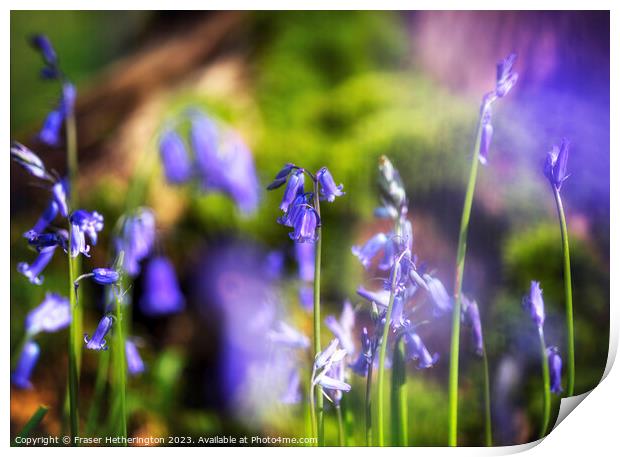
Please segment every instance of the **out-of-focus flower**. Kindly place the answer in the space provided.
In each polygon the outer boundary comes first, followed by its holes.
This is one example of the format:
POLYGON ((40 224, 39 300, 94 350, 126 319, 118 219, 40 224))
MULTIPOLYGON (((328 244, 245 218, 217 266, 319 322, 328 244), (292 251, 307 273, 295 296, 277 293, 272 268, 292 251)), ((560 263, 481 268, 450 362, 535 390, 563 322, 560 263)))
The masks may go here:
POLYGON ((323 388, 329 400, 336 405, 339 405, 345 391, 348 392, 351 388, 351 386, 345 382, 345 360, 342 359, 332 364, 329 370, 327 370, 326 375, 319 381, 319 385, 323 388), (336 386, 333 389, 329 387, 330 384, 336 386))
POLYGON ((284 267, 284 253, 280 250, 273 250, 266 255, 264 265, 267 276, 271 279, 278 279, 281 277, 284 267))
POLYGON ((298 275, 301 280, 307 282, 312 282, 314 279, 315 257, 315 246, 313 242, 309 242, 305 243, 295 243, 295 257, 298 267, 298 275))
POLYGON ((31 39, 31 43, 35 48, 39 50, 46 64, 52 66, 57 66, 57 55, 48 37, 41 34, 36 34, 31 39))
POLYGON ((439 358, 439 354, 435 353, 432 356, 422 341, 418 334, 413 331, 409 331, 404 334, 406 351, 408 357, 418 362, 416 367, 419 369, 429 368, 435 365, 439 358))
POLYGON ((406 193, 400 176, 398 170, 394 167, 389 159, 385 156, 381 156, 379 160, 379 179, 378 181, 381 197, 387 212, 395 219, 400 213, 402 207, 406 205, 406 193))
POLYGON ((550 381, 551 385, 550 388, 551 392, 560 395, 563 390, 561 384, 562 362, 558 347, 552 346, 547 348, 547 353, 550 375, 550 381))
POLYGON ((452 301, 445 288, 440 280, 428 274, 424 274, 423 278, 428 287, 428 291, 435 306, 434 309, 434 314, 439 315, 447 313, 452 310, 452 301))
POLYGON ((339 400, 342 396, 335 391, 342 391, 346 392, 350 391, 351 386, 344 381, 344 368, 341 364, 344 360, 347 352, 343 349, 338 349, 338 340, 334 339, 330 343, 323 351, 316 355, 313 371, 314 375, 312 381, 312 385, 319 385, 323 393, 329 401, 339 400))
POLYGON ((27 316, 25 322, 25 328, 28 335, 33 336, 41 332, 55 332, 68 326, 71 320, 70 304, 68 299, 58 294, 52 293, 47 293, 44 299, 39 306, 30 311, 27 316))
POLYGON ((553 187, 559 191, 561 188, 562 184, 569 176, 567 173, 567 164, 570 142, 564 138, 561 143, 560 147, 554 145, 552 149, 547 154, 544 169, 544 173, 547 178, 553 187))
POLYGON ((133 376, 143 373, 145 370, 145 366, 143 361, 139 353, 138 349, 136 345, 132 340, 128 339, 125 343, 126 359, 128 373, 133 376))
POLYGON ((351 357, 355 351, 352 334, 355 324, 355 313, 349 300, 345 300, 340 318, 341 319, 336 319, 336 317, 332 315, 327 316, 325 320, 326 325, 338 340, 340 344, 351 357))
POLYGON ((302 169, 298 169, 291 174, 290 174, 286 188, 285 188, 282 200, 280 206, 281 211, 286 212, 290 209, 289 208, 299 194, 304 194, 304 172, 302 169))
POLYGON ((281 403, 286 404, 296 404, 300 402, 302 398, 300 390, 300 379, 298 369, 295 368, 291 370, 284 395, 283 394, 280 398, 281 403))
POLYGON ((172 130, 166 130, 161 136, 159 144, 159 150, 167 181, 171 184, 181 184, 187 182, 191 176, 191 165, 187 150, 184 143, 179 134, 172 130))
POLYGON ((267 190, 273 190, 278 188, 285 184, 287 180, 289 174, 295 167, 293 163, 288 163, 279 171, 272 182, 267 186, 267 190))
POLYGON ((29 341, 24 345, 15 369, 11 376, 11 381, 14 386, 21 389, 31 389, 32 385, 30 378, 40 354, 40 349, 37 343, 29 341))
POLYGON ((219 161, 218 155, 219 137, 218 130, 215 124, 210 118, 199 112, 193 111, 191 117, 190 141, 195 154, 196 162, 204 180, 209 185, 213 185, 218 183, 220 178, 219 161))
POLYGON ((343 184, 336 185, 334 180, 332 176, 327 167, 323 167, 317 172, 316 177, 320 186, 320 197, 325 200, 332 202, 338 197, 344 195, 343 188, 343 184))
POLYGON ((309 347, 310 343, 308 337, 303 334, 284 322, 283 321, 279 321, 275 330, 272 330, 267 333, 267 337, 273 344, 287 347, 293 349, 304 349, 309 347))
POLYGON ((368 301, 373 302, 382 307, 387 308, 389 300, 390 292, 386 290, 382 290, 374 292, 368 290, 361 286, 357 290, 357 294, 368 301))
POLYGON ((30 174, 35 177, 52 181, 54 180, 50 174, 48 173, 42 160, 32 151, 21 143, 13 142, 10 149, 11 158, 24 168, 30 174))
POLYGON ((540 283, 536 281, 531 281, 531 285, 529 295, 525 296, 522 303, 525 309, 529 311, 532 320, 541 332, 543 328, 545 319, 544 303, 542 294, 542 290, 540 287, 540 283))
POLYGON ((388 237, 383 233, 378 233, 372 237, 362 246, 352 246, 352 254, 359 259, 365 269, 369 268, 374 257, 385 247, 388 242, 388 237))
POLYGON ((100 321, 91 339, 85 332, 84 337, 84 341, 86 344, 85 348, 92 350, 99 351, 108 349, 107 343, 105 339, 106 336, 111 329, 114 321, 112 316, 106 314, 100 321))
POLYGON ((483 340, 482 329, 479 312, 479 309, 476 301, 470 299, 464 295, 462 295, 462 304, 463 302, 462 314, 463 318, 471 328, 472 332, 472 337, 474 344, 476 353, 481 357, 483 354, 483 340))
POLYGON ((357 359, 351 366, 353 372, 363 377, 367 376, 369 366, 372 362, 374 354, 374 350, 373 345, 371 339, 368 334, 368 331, 366 327, 363 327, 361 335, 361 344, 362 348, 360 353, 357 359))
POLYGON ((92 272, 94 281, 99 284, 105 285, 109 285, 117 283, 120 277, 119 273, 115 269, 107 268, 96 268, 92 270, 92 272))
POLYGON ((141 310, 145 315, 157 316, 181 312, 184 309, 185 301, 178 284, 175 271, 173 265, 167 258, 160 256, 150 260, 146 268, 144 282, 144 291, 140 301, 141 310))
POLYGON ((495 92, 498 97, 502 97, 506 95, 515 84, 518 78, 518 74, 512 70, 517 57, 517 53, 512 53, 497 64, 497 75, 495 92))
POLYGON ((309 311, 312 309, 314 301, 314 291, 312 285, 302 285, 299 287, 298 294, 299 300, 303 308, 309 311))
POLYGON ((479 159, 482 164, 486 165, 488 161, 488 153, 489 151, 493 133, 493 127, 491 123, 491 108, 489 104, 484 108, 484 112, 481 119, 482 125, 481 135, 480 142, 479 159))
POLYGON ((52 188, 53 201, 57 204, 58 209, 62 217, 68 217, 68 207, 67 203, 68 189, 68 179, 62 179, 54 184, 52 188))
POLYGON ((33 234, 40 234, 47 228, 50 223, 54 221, 58 213, 58 206, 56 202, 52 199, 46 208, 41 216, 37 221, 31 230, 30 230, 23 235, 27 238, 32 238, 33 234))
POLYGON ((156 238, 156 226, 154 213, 150 208, 142 207, 137 209, 134 213, 125 218, 120 236, 116 241, 117 253, 123 252, 123 269, 132 277, 140 273, 140 262, 150 254, 156 238))
POLYGON ((103 216, 96 211, 90 212, 83 210, 77 210, 72 213, 70 217, 71 227, 71 241, 70 245, 71 249, 70 253, 71 257, 76 257, 81 253, 89 257, 90 247, 85 240, 85 235, 89 237, 91 244, 96 245, 97 241, 97 233, 103 229, 104 223, 103 216))
POLYGON ((45 247, 39 250, 39 254, 35 260, 30 264, 22 262, 17 265, 17 270, 29 279, 30 282, 37 285, 41 285, 43 281, 43 277, 40 275, 52 258, 56 249, 56 246, 51 246, 49 247, 45 247))
POLYGON ((76 97, 76 90, 74 85, 68 82, 63 84, 61 97, 57 107, 49 113, 45 120, 42 128, 39 134, 39 139, 49 146, 56 146, 60 144, 61 133, 63 122, 68 116, 72 115, 76 97))

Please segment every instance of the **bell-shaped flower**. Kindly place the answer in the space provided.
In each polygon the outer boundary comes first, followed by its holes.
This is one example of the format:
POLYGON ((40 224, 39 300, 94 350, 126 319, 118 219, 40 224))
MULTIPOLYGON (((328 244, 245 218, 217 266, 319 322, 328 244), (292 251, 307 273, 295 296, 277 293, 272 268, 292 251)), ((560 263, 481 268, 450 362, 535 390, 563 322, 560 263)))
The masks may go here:
POLYGON ((273 190, 278 188, 285 184, 287 180, 289 174, 292 170, 296 168, 294 164, 288 163, 277 173, 273 181, 267 186, 267 190, 273 190))
POLYGON ((462 295, 462 302, 463 306, 462 311, 462 316, 466 323, 470 326, 472 333, 472 338, 477 355, 482 356, 484 350, 482 330, 478 306, 476 300, 471 300, 464 295, 462 295))
POLYGON ((156 237, 156 225, 154 213, 150 208, 140 207, 133 213, 125 218, 122 228, 120 237, 116 241, 117 253, 123 252, 123 268, 129 276, 133 277, 140 273, 140 262, 147 257, 151 253, 156 237))
POLYGON ((29 173, 35 177, 52 181, 54 180, 47 171, 43 162, 35 153, 21 143, 13 142, 10 149, 11 158, 21 166, 29 173))
POLYGON ((562 361, 558 347, 552 346, 547 348, 547 354, 549 367, 550 377, 550 381, 551 385, 550 388, 551 392, 560 395, 563 391, 561 383, 562 367, 562 361))
POLYGON ((56 202, 52 199, 46 208, 41 216, 30 230, 23 235, 27 238, 32 238, 33 234, 40 234, 48 227, 50 223, 54 221, 58 213, 58 206, 56 202))
POLYGON ((352 356, 355 351, 352 334, 355 324, 355 313, 351 304, 347 299, 344 304, 340 319, 338 319, 332 315, 326 317, 325 322, 326 325, 338 340, 340 344, 346 351, 348 355, 352 356))
POLYGON ((304 349, 310 347, 310 342, 307 336, 306 336, 289 325, 282 321, 279 321, 275 329, 268 332, 267 339, 275 345, 282 346, 292 349, 304 349))
POLYGON ((119 280, 120 276, 118 271, 114 269, 108 268, 96 268, 92 270, 93 280, 97 283, 103 285, 107 285, 116 284, 119 280))
POLYGON ((542 290, 540 287, 540 283, 536 281, 531 281, 530 291, 528 295, 523 298, 522 306, 528 311, 532 320, 541 332, 544 326, 545 316, 544 303, 542 294, 542 290))
POLYGON ((178 133, 172 130, 167 130, 161 136, 159 143, 159 150, 167 181, 171 184, 181 184, 187 182, 191 176, 191 164, 187 150, 183 141, 178 133))
POLYGON ((308 205, 299 205, 293 223, 293 231, 289 233, 289 237, 293 240, 299 243, 305 243, 309 242, 313 243, 317 241, 318 237, 316 230, 320 223, 318 215, 315 209, 308 205))
POLYGON ((369 366, 372 362, 374 355, 374 347, 370 338, 366 327, 363 327, 361 335, 361 350, 359 355, 357 359, 351 366, 353 372, 363 377, 367 376, 369 366))
POLYGON ((422 341, 418 334, 413 331, 409 331, 404 334, 406 353, 408 357, 417 362, 417 368, 420 369, 429 368, 435 365, 439 358, 439 354, 436 353, 432 355, 422 341))
POLYGON ((385 248, 389 238, 383 233, 378 233, 372 237, 362 246, 352 246, 352 254, 359 259, 365 269, 369 268, 374 258, 381 250, 385 248))
POLYGON ((44 299, 39 306, 30 311, 27 316, 25 322, 25 330, 28 335, 33 336, 42 332, 55 332, 67 327, 71 321, 71 313, 69 301, 67 298, 55 293, 47 293, 44 299))
POLYGON ((40 349, 37 343, 31 341, 27 341, 22 350, 15 369, 11 376, 11 381, 14 386, 21 389, 31 389, 32 385, 30 378, 34 369, 40 354, 40 349))
POLYGON ((284 191, 283 197, 280 206, 281 211, 286 212, 290 209, 289 208, 299 194, 303 194, 304 190, 304 172, 302 169, 298 169, 291 173, 284 191))
POLYGON ((100 321, 91 339, 85 332, 84 337, 84 341, 87 349, 98 351, 107 350, 108 348, 105 338, 111 329, 114 321, 113 317, 109 315, 105 315, 100 321))
POLYGON ((144 279, 144 290, 140 302, 141 309, 144 314, 152 316, 158 316, 180 312, 184 309, 185 301, 179 287, 175 271, 171 262, 165 257, 160 256, 151 259, 146 268, 144 279))
POLYGON ((70 253, 71 257, 76 257, 81 253, 88 257, 90 250, 90 246, 87 242, 85 237, 87 236, 92 244, 96 246, 97 240, 97 233, 101 231, 104 225, 103 220, 103 216, 96 211, 90 212, 83 210, 77 210, 72 213, 70 217, 71 227, 70 253))
POLYGON ((139 353, 138 349, 136 345, 132 340, 128 339, 125 343, 125 349, 127 368, 129 375, 134 376, 143 373, 145 370, 145 365, 139 353))
POLYGON ((497 64, 497 70, 496 87, 495 92, 498 98, 506 95, 515 84, 518 78, 518 74, 512 70, 517 57, 516 53, 512 53, 497 64))
POLYGON ((434 305, 434 314, 437 316, 450 312, 452 308, 452 301, 445 288, 440 280, 428 274, 424 274, 423 278, 427 286, 427 289, 434 305))
POLYGON ((567 139, 563 139, 560 147, 556 146, 553 146, 552 150, 548 152, 545 163, 544 170, 545 175, 553 187, 559 191, 564 181, 568 178, 567 169, 567 163, 570 143, 567 139))
POLYGON ((320 188, 320 195, 321 199, 327 200, 328 202, 332 202, 336 199, 334 198, 344 195, 344 192, 342 192, 343 186, 342 184, 336 185, 334 180, 332 176, 327 167, 323 167, 316 173, 316 179, 318 180, 320 188))
POLYGON ((22 262, 17 265, 17 271, 27 277, 32 284, 41 285, 43 281, 43 277, 41 273, 52 259, 57 246, 52 246, 40 249, 39 254, 35 260, 30 264, 22 262))
POLYGON ((57 55, 48 37, 41 34, 37 34, 30 39, 32 46, 36 48, 41 54, 46 64, 52 66, 57 66, 57 55))

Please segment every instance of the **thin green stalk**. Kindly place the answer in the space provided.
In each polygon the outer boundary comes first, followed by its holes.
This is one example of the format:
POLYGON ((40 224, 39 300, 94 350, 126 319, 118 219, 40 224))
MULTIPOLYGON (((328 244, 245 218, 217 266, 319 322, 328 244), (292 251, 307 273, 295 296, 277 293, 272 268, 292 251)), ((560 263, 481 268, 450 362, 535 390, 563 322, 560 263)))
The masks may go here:
POLYGON ((351 399, 347 396, 343 396, 342 403, 344 414, 345 440, 345 446, 349 446, 354 445, 353 434, 354 429, 353 418, 353 413, 351 405, 351 399))
MULTIPOLYGON (((44 405, 40 405, 35 413, 31 417, 18 434, 17 437, 22 438, 22 439, 28 437, 32 432, 41 422, 43 420, 49 409, 49 407, 44 405)), ((21 444, 14 442, 13 445, 16 446, 21 446, 21 444)))
POLYGON ((567 386, 566 397, 574 396, 575 365, 574 354, 574 334, 571 273, 570 262, 570 255, 567 226, 561 198, 559 190, 552 186, 554 193, 555 200, 560 223, 562 240, 563 256, 564 281, 566 308, 566 325, 567 347, 567 386))
POLYGON ((76 122, 75 115, 72 113, 67 117, 65 125, 67 149, 67 168, 70 192, 69 193, 69 207, 73 210, 77 209, 78 195, 76 183, 78 171, 77 133, 76 122))
POLYGON ((121 298, 119 294, 115 293, 115 315, 116 319, 114 352, 115 360, 114 368, 115 372, 115 396, 119 406, 119 416, 117 421, 120 436, 127 437, 127 419, 126 396, 126 368, 125 345, 124 328, 121 298))
POLYGON ((340 447, 344 447, 345 445, 345 435, 344 426, 341 408, 340 405, 335 405, 336 412, 338 425, 338 442, 340 447))
MULTIPOLYGON (((390 290, 390 295, 385 320, 380 347, 379 366, 378 370, 377 389, 378 394, 377 399, 377 420, 378 444, 381 448, 385 445, 384 436, 384 398, 384 381, 385 361, 391 317, 395 294, 396 283, 398 275, 392 273, 392 280, 390 290)), ((396 269, 400 259, 395 261, 395 267, 396 269)))
MULTIPOLYGON (((322 231, 320 225, 316 229, 317 237, 315 244, 315 259, 314 282, 313 329, 314 327, 314 354, 318 354, 321 350, 321 321, 320 298, 321 264, 321 255, 322 231)), ((324 424, 323 397, 320 391, 320 387, 316 385, 317 399, 316 397, 317 420, 316 425, 317 441, 319 446, 324 446, 324 424)), ((320 221, 320 207, 318 182, 314 183, 314 206, 320 221)))
POLYGON ((367 377, 366 381, 365 404, 365 417, 366 439, 366 446, 373 446, 372 427, 372 410, 371 406, 372 388, 372 379, 374 360, 374 356, 368 367, 367 377))
POLYGON ((74 283, 76 278, 73 259, 70 254, 73 241, 71 236, 69 236, 69 253, 68 257, 69 271, 69 298, 71 313, 71 321, 69 331, 69 371, 68 375, 69 381, 69 403, 70 425, 70 433, 73 443, 75 443, 75 439, 79 434, 79 409, 78 402, 79 380, 78 358, 77 354, 81 347, 76 344, 77 339, 76 334, 78 330, 77 321, 79 317, 76 290, 74 283))
MULTIPOLYGON (((309 392, 309 398, 311 417, 312 427, 312 431, 313 437, 318 438, 317 424, 316 407, 314 396, 316 390, 313 384, 314 377, 315 373, 315 369, 313 368, 312 372, 310 385, 309 392)), ((318 395, 321 395, 320 391, 318 395)))
POLYGON ((479 162, 479 153, 482 129, 482 119, 479 119, 475 143, 473 152, 469 179, 466 191, 460 227, 457 255, 454 294, 454 304, 452 318, 451 343, 449 375, 449 430, 448 445, 457 446, 458 398, 459 356, 461 309, 461 297, 467 242, 467 235, 474 193, 479 162))
POLYGON ((483 342, 482 351, 482 355, 484 375, 484 390, 485 412, 485 443, 487 447, 493 447, 492 428, 491 406, 490 387, 489 372, 488 363, 488 359, 485 345, 483 342))
POLYGON ((550 380, 549 367, 545 342, 542 330, 540 328, 539 335, 541 353, 543 384, 543 417, 540 434, 540 438, 543 438, 546 434, 548 427, 550 415, 550 380))
POLYGON ((394 446, 406 447, 408 444, 408 407, 407 402, 405 352, 404 340, 401 335, 394 347, 392 374, 391 399, 392 404, 391 408, 392 422, 392 438, 394 446))
POLYGON ((91 436, 95 429, 100 413, 100 408, 105 390, 106 381, 108 376, 110 355, 108 350, 100 354, 95 384, 93 397, 87 417, 86 428, 85 432, 86 436, 91 436))

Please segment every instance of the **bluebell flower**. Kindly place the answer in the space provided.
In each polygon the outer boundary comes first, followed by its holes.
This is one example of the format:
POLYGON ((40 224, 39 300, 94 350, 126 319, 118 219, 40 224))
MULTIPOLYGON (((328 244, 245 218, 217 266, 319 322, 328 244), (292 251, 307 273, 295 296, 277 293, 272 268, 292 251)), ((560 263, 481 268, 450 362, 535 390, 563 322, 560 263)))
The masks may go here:
POLYGON ((334 338, 326 348, 316 355, 313 370, 312 386, 317 385, 321 387, 321 391, 329 401, 337 401, 341 398, 337 391, 350 391, 351 386, 344 381, 344 367, 343 362, 347 352, 343 349, 338 349, 338 340, 334 338))
POLYGON ((31 44, 40 51, 43 58, 45 62, 49 65, 57 65, 57 55, 48 37, 42 34, 36 34, 31 39, 31 44))
POLYGON ((284 404, 296 404, 300 402, 302 398, 300 390, 300 379, 298 371, 295 367, 291 371, 284 394, 280 398, 280 402, 284 404))
POLYGON ((338 361, 346 356, 346 351, 342 349, 338 349, 339 342, 337 338, 333 338, 330 342, 326 348, 320 352, 315 356, 314 369, 319 370, 327 366, 331 363, 338 361))
POLYGON ((452 301, 445 288, 440 280, 428 274, 424 274, 423 278, 426 284, 434 306, 434 313, 436 316, 448 313, 452 308, 452 301))
POLYGON ((524 297, 522 304, 527 311, 529 311, 531 319, 541 332, 544 326, 545 316, 544 303, 542 294, 542 290, 540 287, 540 283, 536 281, 531 281, 530 291, 528 295, 524 297))
POLYGON ((327 316, 325 320, 325 324, 338 340, 340 344, 350 357, 355 351, 352 334, 355 324, 355 313, 351 304, 347 299, 344 303, 340 319, 336 319, 336 317, 332 315, 327 316))
POLYGON ((143 373, 145 370, 145 366, 143 361, 140 355, 136 345, 132 340, 128 339, 125 343, 125 347, 127 368, 129 375, 134 376, 143 373))
POLYGON ((172 184, 179 184, 187 182, 191 176, 191 163, 184 143, 179 134, 172 130, 167 130, 161 136, 159 143, 159 150, 164 169, 165 175, 168 182, 172 184))
POLYGON ((480 319, 479 310, 476 300, 471 300, 464 295, 462 295, 462 301, 463 305, 462 314, 465 320, 471 328, 472 332, 472 337, 476 352, 479 356, 483 356, 483 341, 482 328, 480 319))
POLYGON ((251 152, 240 136, 233 132, 229 132, 224 137, 221 147, 222 163, 226 185, 221 190, 232 197, 238 208, 245 214, 253 213, 258 207, 260 194, 259 191, 259 183, 255 168, 253 157, 251 152))
POLYGON ((267 186, 267 190, 273 190, 278 188, 285 184, 287 180, 289 174, 292 170, 296 168, 294 164, 288 163, 277 173, 273 181, 267 186))
POLYGON ((33 237, 33 234, 40 234, 47 228, 50 223, 54 221, 58 213, 58 206, 56 202, 52 199, 46 208, 41 216, 32 228, 23 235, 29 239, 33 237))
POLYGON ((338 197, 344 195, 344 191, 342 193, 343 185, 341 184, 337 186, 330 172, 326 167, 323 167, 317 172, 316 177, 320 186, 320 197, 325 200, 332 202, 338 197))
POLYGON ((266 274, 269 279, 280 279, 282 275, 284 268, 284 253, 280 250, 273 250, 268 252, 265 258, 264 265, 266 274))
POLYGON ((62 217, 68 217, 68 210, 67 199, 69 190, 68 187, 68 179, 62 179, 54 184, 52 188, 53 201, 55 202, 60 213, 62 217))
POLYGON ((356 361, 351 365, 351 369, 357 374, 361 376, 366 377, 368 373, 368 368, 369 368, 374 356, 374 348, 370 337, 369 337, 367 328, 363 327, 361 335, 361 350, 359 355, 356 361))
POLYGON ((548 152, 545 163, 544 170, 545 175, 553 187, 559 191, 563 183, 569 176, 567 173, 567 162, 570 142, 566 139, 563 139, 560 147, 556 146, 553 146, 552 150, 548 152))
POLYGON ((369 268, 374 258, 381 250, 385 248, 389 238, 383 233, 378 233, 372 237, 362 246, 352 246, 352 254, 359 259, 365 269, 369 268))
POLYGON ((147 315, 156 316, 177 313, 182 311, 185 305, 185 301, 178 284, 175 271, 173 265, 167 258, 161 256, 151 259, 147 265, 144 277, 144 291, 140 301, 141 311, 147 315))
POLYGON ((488 153, 489 151, 493 133, 493 127, 491 123, 491 105, 488 103, 483 103, 483 111, 481 119, 482 126, 480 142, 479 157, 479 161, 484 165, 486 165, 488 161, 488 153))
POLYGON ((92 272, 94 281, 99 284, 105 285, 109 285, 117 283, 120 277, 119 273, 115 269, 105 268, 96 268, 92 270, 92 272))
POLYGON ((221 171, 219 166, 220 162, 218 155, 219 141, 219 133, 216 124, 208 117, 199 112, 192 112, 191 120, 190 141, 195 154, 195 159, 206 185, 216 186, 221 185, 220 175, 221 171))
POLYGON ((413 331, 409 331, 404 334, 406 353, 408 357, 417 362, 417 368, 420 369, 429 368, 435 365, 439 358, 439 354, 436 353, 432 355, 428 350, 417 333, 413 331))
POLYGON ((59 246, 66 250, 67 244, 67 236, 65 230, 60 230, 55 233, 38 233, 32 230, 25 233, 24 236, 28 240, 28 244, 39 252, 50 247, 59 246))
POLYGON ((32 385, 30 378, 40 354, 40 349, 37 343, 29 341, 24 345, 15 369, 11 376, 11 381, 14 386, 21 389, 31 389, 32 385))
POLYGON ((140 262, 147 257, 151 253, 156 237, 156 225, 154 213, 150 208, 142 207, 137 209, 134 213, 126 217, 124 221, 120 236, 116 241, 117 253, 123 252, 123 268, 129 276, 135 276, 140 273, 140 262))
POLYGON ((283 321, 279 321, 275 330, 269 331, 267 335, 268 340, 277 345, 281 345, 293 349, 304 349, 309 347, 310 343, 308 337, 303 334, 284 322, 283 321))
POLYGON ((369 301, 373 302, 382 307, 387 308, 389 302, 390 292, 386 290, 374 291, 370 291, 361 286, 357 290, 357 294, 369 301))
POLYGON ((295 218, 292 222, 294 231, 288 233, 291 239, 299 243, 305 243, 309 242, 313 243, 317 241, 318 237, 316 230, 320 223, 320 220, 316 211, 314 208, 308 205, 299 205, 298 210, 295 215, 295 218))
POLYGON ((379 177, 378 181, 381 198, 388 213, 393 214, 392 219, 394 219, 399 215, 402 208, 406 206, 407 199, 405 189, 398 171, 386 156, 381 156, 379 160, 379 177))
POLYGON ((70 253, 71 257, 76 257, 81 253, 89 258, 90 245, 88 245, 85 237, 87 236, 92 244, 96 246, 97 240, 97 233, 101 231, 104 225, 103 216, 96 211, 90 212, 83 210, 76 210, 70 215, 71 229, 71 241, 70 245, 71 251, 70 253))
POLYGON ((289 208, 299 194, 303 194, 304 190, 304 172, 302 169, 298 169, 290 175, 283 196, 280 206, 281 211, 286 212, 290 209, 289 208))
POLYGON ((25 322, 25 330, 28 335, 33 336, 41 332, 55 332, 68 326, 71 320, 71 313, 69 301, 67 298, 55 293, 47 293, 44 299, 39 306, 30 311, 27 316, 25 322))
POLYGON ((30 282, 37 285, 41 285, 43 281, 43 276, 40 275, 52 258, 56 249, 56 245, 40 249, 39 254, 35 260, 30 264, 22 262, 17 265, 17 270, 29 279, 30 282))
POLYGON ((282 216, 277 218, 277 223, 285 226, 292 227, 294 226, 294 222, 300 212, 301 212, 302 208, 310 206, 308 200, 309 195, 301 193, 296 196, 291 205, 289 205, 287 212, 282 216))
POLYGON ((111 329, 114 321, 113 317, 109 315, 105 315, 100 321, 91 339, 85 332, 84 337, 84 341, 86 344, 85 348, 92 350, 99 351, 108 349, 107 343, 105 338, 111 329))
POLYGON ((518 74, 512 70, 517 57, 516 53, 512 53, 497 64, 497 73, 495 94, 499 97, 505 96, 515 84, 518 78, 518 74))
MULTIPOLYGON (((304 309, 311 312, 314 302, 314 291, 312 285, 304 285, 302 284, 299 288, 298 293, 298 297, 301 304, 304 309)), ((295 244, 301 244, 300 242, 295 244)))
POLYGON ((42 127, 39 133, 39 139, 44 143, 50 146, 58 146, 61 141, 61 135, 63 119, 63 113, 58 109, 54 109, 47 114, 42 127))
POLYGON ((561 383, 562 365, 562 361, 558 347, 552 346, 547 348, 547 353, 550 375, 550 381, 551 385, 550 388, 551 392, 560 395, 563 391, 561 383))
POLYGON ((13 142, 10 149, 11 158, 24 168, 30 174, 35 177, 52 181, 54 180, 46 169, 42 160, 32 151, 21 143, 13 142))
POLYGON ((341 360, 332 364, 328 370, 326 370, 325 375, 319 379, 318 383, 321 387, 324 393, 329 400, 336 405, 339 405, 343 396, 343 392, 347 392, 351 390, 351 386, 345 382, 345 362, 343 358, 341 360))

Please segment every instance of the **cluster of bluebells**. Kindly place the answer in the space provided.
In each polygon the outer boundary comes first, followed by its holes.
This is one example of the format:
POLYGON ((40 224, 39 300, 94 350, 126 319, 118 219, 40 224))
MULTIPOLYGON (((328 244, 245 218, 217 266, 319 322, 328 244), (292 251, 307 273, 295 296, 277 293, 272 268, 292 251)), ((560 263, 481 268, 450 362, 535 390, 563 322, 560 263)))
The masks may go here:
MULTIPOLYGON (((522 303, 524 309, 528 312, 540 335, 544 339, 544 334, 545 312, 542 290, 538 281, 531 281, 529 293, 524 296, 522 303)), ((560 395, 562 391, 561 383, 562 361, 558 348, 554 346, 550 346, 546 348, 546 356, 549 367, 551 386, 551 392, 560 395)))
POLYGON ((259 202, 259 186, 252 154, 239 135, 227 127, 220 125, 198 109, 192 109, 185 112, 190 124, 189 141, 185 140, 176 125, 165 127, 159 138, 159 151, 167 181, 174 185, 186 184, 192 180, 197 180, 205 191, 221 192, 231 197, 242 212, 251 213, 255 211, 259 202))
POLYGON ((497 99, 502 98, 507 94, 516 83, 518 79, 518 73, 512 70, 517 57, 516 53, 512 53, 497 64, 496 86, 494 90, 484 95, 482 102, 480 115, 481 131, 479 155, 479 159, 482 164, 486 164, 488 160, 488 154, 493 133, 492 118, 492 105, 497 99))
POLYGON ((298 243, 315 243, 318 238, 317 228, 321 225, 320 215, 319 200, 326 200, 331 203, 338 197, 344 195, 342 184, 337 186, 328 168, 323 167, 314 174, 305 169, 289 163, 279 171, 273 181, 266 189, 273 190, 286 184, 282 200, 279 208, 284 214, 277 219, 277 223, 294 229, 289 234, 290 238, 298 243), (312 191, 306 192, 304 187, 305 176, 309 177, 313 184, 312 191))

